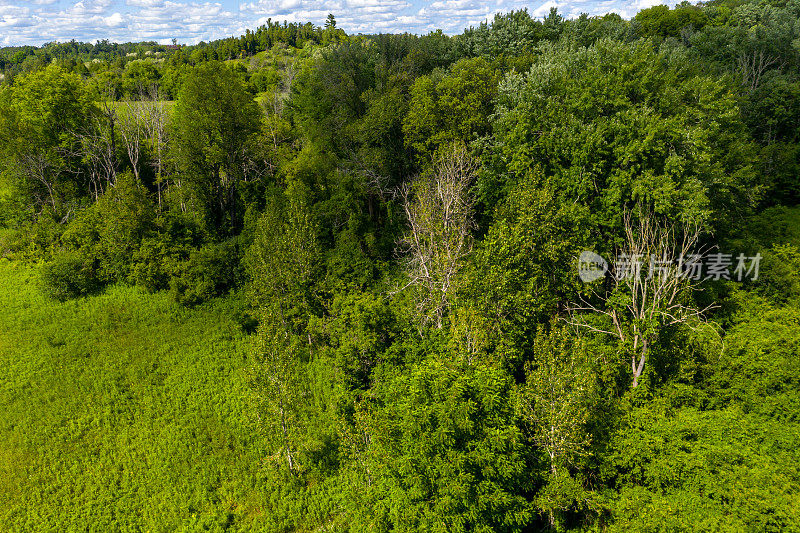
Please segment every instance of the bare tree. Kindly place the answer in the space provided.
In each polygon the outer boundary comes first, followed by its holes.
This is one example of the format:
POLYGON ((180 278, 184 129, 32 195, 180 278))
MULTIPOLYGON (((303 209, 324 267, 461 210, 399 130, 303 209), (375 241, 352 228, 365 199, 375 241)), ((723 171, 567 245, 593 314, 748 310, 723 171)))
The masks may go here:
POLYGON ((125 102, 125 111, 121 114, 119 131, 127 153, 136 181, 141 183, 139 169, 139 161, 142 151, 142 145, 144 134, 144 126, 145 118, 148 114, 147 110, 148 102, 139 100, 125 102))
POLYGON ((298 72, 297 66, 293 58, 289 57, 283 57, 281 61, 282 67, 281 87, 284 94, 284 98, 288 96, 291 92, 294 80, 298 72))
POLYGON ((55 191, 55 181, 52 177, 52 166, 46 154, 39 152, 21 153, 16 162, 16 168, 19 173, 34 182, 38 182, 43 186, 47 193, 45 198, 40 191, 32 190, 31 192, 35 199, 35 204, 42 208, 49 204, 56 213, 58 208, 55 191))
POLYGON ((118 117, 113 105, 108 101, 104 101, 100 106, 99 113, 95 116, 89 129, 85 131, 77 131, 71 132, 77 140, 80 151, 78 155, 88 163, 90 188, 96 200, 110 187, 115 186, 118 170, 117 147, 116 140, 118 117))
POLYGON ((164 164, 167 144, 168 140, 167 135, 167 115, 164 102, 159 93, 157 84, 151 88, 150 97, 151 103, 145 122, 146 135, 150 142, 152 155, 152 162, 156 175, 156 181, 158 196, 158 205, 160 210, 162 205, 162 190, 165 180, 165 166, 164 164))
POLYGON ((765 72, 778 61, 778 58, 768 55, 762 50, 739 54, 736 63, 737 69, 742 78, 742 85, 753 91, 757 89, 765 72))
POLYGON ((569 322, 575 326, 611 335, 619 340, 622 350, 630 355, 633 378, 633 388, 637 387, 649 354, 662 328, 678 324, 694 327, 701 322, 702 314, 713 306, 699 309, 691 304, 688 296, 699 287, 699 275, 696 280, 692 270, 701 266, 704 251, 696 249, 700 234, 700 226, 690 223, 659 223, 653 213, 640 209, 635 219, 628 210, 624 215, 625 238, 617 256, 618 261, 610 273, 611 288, 603 292, 593 291, 588 299, 583 297, 580 304, 571 306, 569 322), (596 320, 598 315, 606 319, 603 323, 596 320))
POLYGON ((422 323, 433 322, 439 329, 450 303, 454 281, 462 267, 463 259, 472 251, 473 243, 471 232, 474 228, 473 213, 473 201, 470 195, 470 188, 478 168, 477 163, 463 144, 455 144, 435 160, 433 171, 417 178, 402 188, 400 192, 409 228, 400 245, 400 249, 407 254, 407 269, 409 280, 405 287, 415 287, 417 291, 417 311, 422 323))

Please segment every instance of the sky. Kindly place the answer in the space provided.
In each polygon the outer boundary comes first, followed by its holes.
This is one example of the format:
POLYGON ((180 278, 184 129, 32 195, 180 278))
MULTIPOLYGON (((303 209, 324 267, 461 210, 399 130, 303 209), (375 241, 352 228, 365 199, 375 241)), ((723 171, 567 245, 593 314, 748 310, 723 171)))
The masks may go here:
POLYGON ((93 42, 101 38, 117 42, 140 41, 156 41, 165 44, 175 38, 181 43, 189 44, 242 34, 246 28, 254 29, 271 17, 273 21, 306 22, 322 25, 330 12, 336 17, 337 26, 350 33, 408 32, 420 34, 439 29, 449 34, 456 34, 485 20, 491 20, 495 14, 525 8, 535 16, 545 16, 553 6, 563 15, 569 18, 584 12, 595 16, 615 11, 627 19, 640 10, 661 3, 676 3, 669 0, 536 0, 532 2, 512 0, 218 0, 0 0, 0 46, 21 45, 40 45, 47 42, 76 40, 93 42))

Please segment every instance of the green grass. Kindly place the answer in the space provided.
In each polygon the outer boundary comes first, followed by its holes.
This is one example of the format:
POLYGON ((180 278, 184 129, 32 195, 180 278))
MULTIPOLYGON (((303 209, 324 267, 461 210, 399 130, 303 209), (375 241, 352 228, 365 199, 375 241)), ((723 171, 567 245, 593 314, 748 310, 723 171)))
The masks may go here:
POLYGON ((230 305, 225 299, 191 311, 178 307, 164 294, 149 295, 129 287, 115 286, 98 296, 60 303, 47 300, 38 289, 36 273, 32 268, 0 258, 0 456, 0 531, 133 531, 220 530, 232 525, 255 525, 264 505, 260 466, 264 447, 249 404, 245 381, 246 339, 231 317, 230 305))

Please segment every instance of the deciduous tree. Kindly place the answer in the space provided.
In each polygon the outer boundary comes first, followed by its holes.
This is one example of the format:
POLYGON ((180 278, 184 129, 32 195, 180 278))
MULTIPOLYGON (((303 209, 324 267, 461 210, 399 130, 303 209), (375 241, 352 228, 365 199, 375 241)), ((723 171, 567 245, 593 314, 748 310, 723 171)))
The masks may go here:
POLYGON ((439 156, 432 171, 422 175, 400 191, 409 228, 400 245, 406 256, 407 271, 409 278, 407 286, 414 289, 419 322, 423 324, 432 322, 437 328, 441 328, 443 319, 451 303, 457 277, 463 266, 463 260, 473 249, 473 201, 470 190, 477 168, 477 163, 462 144, 454 144, 450 149, 439 156))

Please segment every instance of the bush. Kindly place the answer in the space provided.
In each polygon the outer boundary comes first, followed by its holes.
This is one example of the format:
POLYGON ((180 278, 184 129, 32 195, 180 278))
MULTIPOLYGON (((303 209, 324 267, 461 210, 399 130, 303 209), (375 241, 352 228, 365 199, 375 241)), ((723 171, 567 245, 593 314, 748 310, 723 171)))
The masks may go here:
POLYGON ((0 239, 0 256, 27 261, 51 260, 60 248, 58 243, 64 230, 64 226, 55 221, 49 213, 44 212, 34 221, 25 221, 15 228, 11 227, 5 229, 0 239))
POLYGON ((777 302, 783 303, 800 297, 800 251, 800 247, 790 244, 776 245, 764 252, 758 283, 762 293, 777 302))
POLYGON ((0 228, 0 258, 11 258, 20 252, 24 251, 26 240, 24 235, 21 231, 14 229, 0 228))
POLYGON ((239 284, 244 276, 239 249, 238 238, 233 238, 225 242, 209 244, 193 252, 188 260, 182 265, 181 270, 170 282, 172 292, 175 300, 185 305, 191 306, 224 294, 239 284))
POLYGON ((98 277, 108 283, 126 281, 131 274, 131 257, 139 248, 143 239, 155 230, 155 206, 143 186, 135 181, 129 171, 118 176, 117 186, 112 188, 93 205, 79 214, 64 234, 62 241, 69 247, 97 260, 98 277))
POLYGON ((205 236, 195 221, 178 214, 166 212, 163 216, 158 217, 155 222, 155 231, 143 239, 131 257, 131 263, 128 281, 143 288, 149 292, 154 292, 164 289, 169 289, 172 278, 181 276, 184 264, 189 258, 191 254, 203 241, 205 236))
POLYGON ((90 261, 75 252, 68 251, 56 255, 53 260, 45 264, 41 270, 41 280, 43 289, 51 298, 62 301, 87 295, 96 291, 100 286, 95 270, 90 261))
POLYGON ((151 293, 164 289, 169 288, 169 283, 173 273, 177 268, 180 262, 176 257, 175 247, 170 245, 166 238, 157 235, 156 237, 143 239, 139 248, 133 254, 129 281, 133 284, 142 288, 151 293))

